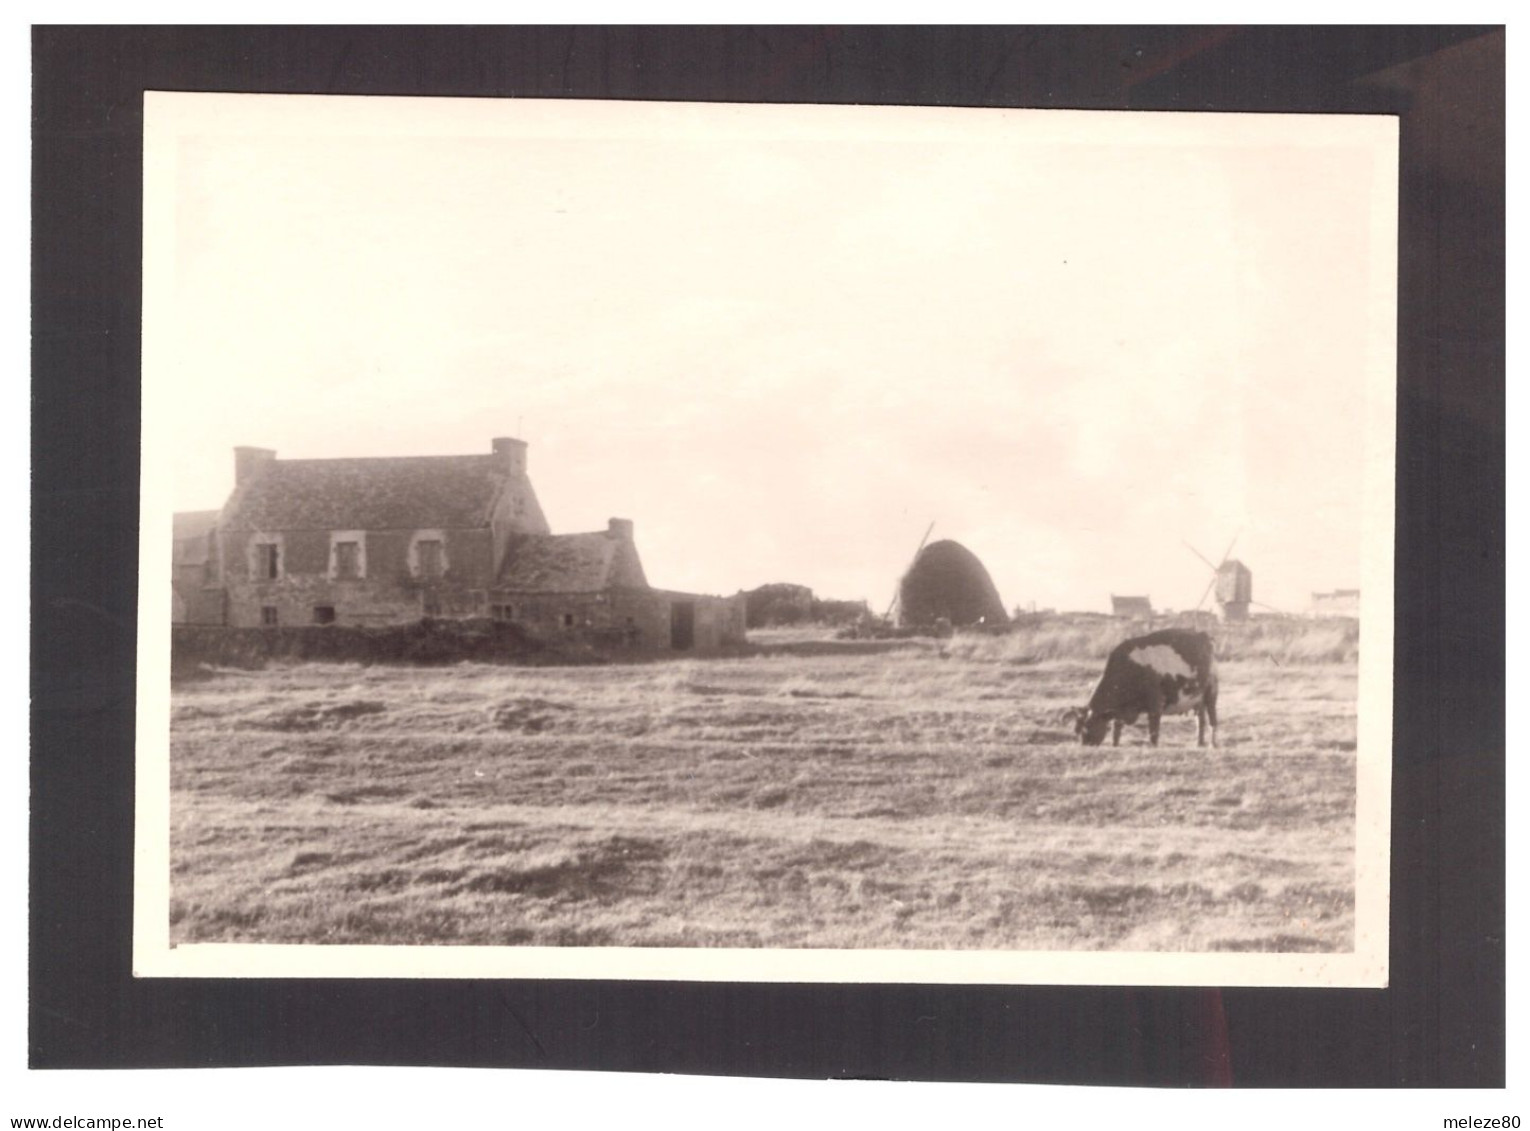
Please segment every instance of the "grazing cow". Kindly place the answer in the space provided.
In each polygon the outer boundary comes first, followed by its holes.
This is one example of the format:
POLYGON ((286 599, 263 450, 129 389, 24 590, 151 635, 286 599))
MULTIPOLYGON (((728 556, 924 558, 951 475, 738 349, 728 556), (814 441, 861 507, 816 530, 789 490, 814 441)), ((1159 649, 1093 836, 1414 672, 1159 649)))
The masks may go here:
POLYGON ((1216 747, 1218 681, 1212 639, 1203 632, 1180 629, 1167 629, 1125 641, 1111 651, 1101 679, 1087 706, 1075 713, 1077 734, 1084 745, 1100 746, 1108 729, 1112 731, 1112 745, 1118 745, 1122 726, 1133 724, 1146 713, 1151 744, 1157 746, 1162 715, 1196 711, 1198 722, 1198 745, 1206 745, 1208 719, 1211 727, 1211 746, 1216 747))

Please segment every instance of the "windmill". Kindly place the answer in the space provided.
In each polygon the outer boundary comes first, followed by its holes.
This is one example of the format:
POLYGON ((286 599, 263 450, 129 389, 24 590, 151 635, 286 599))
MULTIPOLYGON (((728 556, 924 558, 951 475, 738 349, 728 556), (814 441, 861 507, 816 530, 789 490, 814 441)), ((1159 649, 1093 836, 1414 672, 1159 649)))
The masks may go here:
POLYGON ((1224 621, 1238 622, 1247 620, 1252 598, 1252 573, 1243 563, 1229 557, 1242 531, 1238 531, 1228 545, 1219 563, 1215 564, 1187 542, 1183 544, 1212 571, 1212 575, 1196 607, 1197 612, 1203 607, 1207 597, 1215 591, 1215 597, 1224 621))
MULTIPOLYGON (((883 616, 884 621, 890 620, 898 606, 901 593, 901 580, 886 611, 883 616)), ((913 559, 918 560, 918 555, 923 550, 936 523, 932 520, 921 539, 913 559)))

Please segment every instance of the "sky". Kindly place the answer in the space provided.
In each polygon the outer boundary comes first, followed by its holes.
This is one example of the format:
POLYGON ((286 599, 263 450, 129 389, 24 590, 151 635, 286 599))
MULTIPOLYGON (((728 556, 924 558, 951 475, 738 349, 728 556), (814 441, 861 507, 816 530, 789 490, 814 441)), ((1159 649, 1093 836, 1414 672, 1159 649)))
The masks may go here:
POLYGON ((857 108, 223 96, 150 96, 146 163, 145 432, 174 437, 154 446, 172 510, 218 508, 231 490, 234 445, 264 446, 288 458, 485 453, 495 435, 527 439, 531 479, 555 533, 604 529, 608 517, 631 518, 650 582, 666 588, 723 594, 783 580, 885 609, 924 532, 961 542, 984 562, 1007 606, 1107 611, 1111 594, 1148 594, 1159 608, 1194 608, 1210 575, 1186 544, 1217 561, 1233 538, 1263 606, 1302 612, 1314 591, 1360 586, 1367 420, 1390 407, 1390 304, 1389 217, 1378 215, 1378 133, 1350 119, 857 108))

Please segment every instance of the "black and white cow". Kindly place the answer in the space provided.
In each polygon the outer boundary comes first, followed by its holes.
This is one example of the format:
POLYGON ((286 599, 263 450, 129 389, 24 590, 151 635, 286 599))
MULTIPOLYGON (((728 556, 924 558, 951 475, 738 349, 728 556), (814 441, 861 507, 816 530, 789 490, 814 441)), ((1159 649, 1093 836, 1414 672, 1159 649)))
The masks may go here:
POLYGON ((1086 707, 1075 713, 1077 734, 1083 745, 1100 746, 1108 729, 1112 732, 1112 745, 1118 745, 1123 725, 1135 724, 1141 715, 1147 715, 1150 743, 1157 746, 1162 715, 1195 711, 1198 722, 1198 745, 1206 745, 1208 720, 1211 728, 1211 746, 1216 746, 1218 680, 1212 639, 1204 632, 1180 629, 1168 629, 1126 640, 1111 651, 1099 684, 1086 707))

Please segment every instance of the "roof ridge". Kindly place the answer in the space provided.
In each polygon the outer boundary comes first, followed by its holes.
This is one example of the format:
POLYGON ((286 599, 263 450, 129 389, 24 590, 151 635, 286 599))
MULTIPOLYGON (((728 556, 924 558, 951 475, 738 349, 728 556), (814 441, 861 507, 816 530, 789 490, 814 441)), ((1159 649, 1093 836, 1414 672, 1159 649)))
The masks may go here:
POLYGON ((478 460, 488 462, 497 462, 498 458, 491 453, 448 453, 428 455, 354 456, 278 458, 270 462, 275 465, 356 462, 392 462, 438 460, 478 460))

